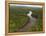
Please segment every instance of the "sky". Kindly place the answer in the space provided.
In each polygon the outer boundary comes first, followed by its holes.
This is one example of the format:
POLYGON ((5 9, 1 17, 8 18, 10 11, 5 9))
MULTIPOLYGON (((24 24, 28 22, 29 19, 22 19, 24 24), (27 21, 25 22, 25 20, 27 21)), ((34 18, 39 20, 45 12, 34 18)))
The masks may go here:
POLYGON ((42 8, 42 6, 38 5, 27 5, 15 4, 10 4, 10 6, 19 6, 23 7, 21 6, 26 7, 35 7, 42 8))

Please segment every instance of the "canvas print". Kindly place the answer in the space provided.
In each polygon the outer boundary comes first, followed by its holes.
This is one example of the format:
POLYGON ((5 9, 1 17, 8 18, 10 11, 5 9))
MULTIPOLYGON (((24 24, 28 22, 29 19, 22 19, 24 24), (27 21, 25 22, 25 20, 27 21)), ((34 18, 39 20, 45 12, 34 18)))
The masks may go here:
POLYGON ((18 4, 9 4, 9 18, 8 31, 9 33, 20 32, 38 32, 43 31, 43 7, 40 5, 30 5, 18 4))

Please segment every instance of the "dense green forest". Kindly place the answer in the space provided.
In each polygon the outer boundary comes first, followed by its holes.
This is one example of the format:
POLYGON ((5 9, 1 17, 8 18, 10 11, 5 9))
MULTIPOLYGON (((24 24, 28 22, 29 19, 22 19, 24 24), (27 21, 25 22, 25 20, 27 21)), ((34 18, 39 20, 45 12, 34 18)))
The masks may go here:
MULTIPOLYGON (((30 10, 34 13, 32 14, 37 14, 38 16, 38 17, 37 30, 36 31, 42 31, 43 27, 42 21, 43 17, 42 19, 43 13, 43 9, 42 8, 32 7, 25 7, 13 6, 9 6, 9 32, 14 32, 21 27, 24 26, 27 21, 28 21, 29 17, 25 15, 27 15, 27 12, 28 14, 30 10)), ((30 30, 26 31, 29 32, 30 31, 31 32, 36 30, 35 29, 32 25, 32 29, 31 27, 30 30)))

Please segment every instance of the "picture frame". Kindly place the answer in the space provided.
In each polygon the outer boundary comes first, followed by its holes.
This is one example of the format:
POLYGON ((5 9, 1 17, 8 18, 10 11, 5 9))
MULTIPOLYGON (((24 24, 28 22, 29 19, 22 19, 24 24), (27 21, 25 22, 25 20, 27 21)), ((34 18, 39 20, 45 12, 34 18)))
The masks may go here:
POLYGON ((27 34, 33 34, 44 33, 45 31, 45 3, 39 2, 30 2, 18 1, 6 1, 5 4, 5 32, 6 36, 8 35, 8 36, 12 35, 16 35, 27 34), (8 32, 9 28, 8 29, 9 25, 8 26, 9 22, 9 14, 10 16, 9 11, 9 5, 11 4, 17 4, 28 5, 38 5, 42 6, 43 10, 43 15, 42 13, 43 17, 43 22, 42 20, 43 24, 43 31, 37 32, 16 32, 10 33, 8 32))

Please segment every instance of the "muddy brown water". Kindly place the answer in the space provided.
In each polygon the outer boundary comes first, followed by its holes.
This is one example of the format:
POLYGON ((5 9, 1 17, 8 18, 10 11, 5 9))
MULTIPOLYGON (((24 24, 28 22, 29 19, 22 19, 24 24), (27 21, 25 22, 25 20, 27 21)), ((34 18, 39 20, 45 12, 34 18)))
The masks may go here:
POLYGON ((18 29, 17 28, 17 32, 26 32, 28 30, 26 29, 31 29, 31 27, 36 25, 37 19, 36 21, 33 19, 28 19, 28 20, 25 25, 18 29))

